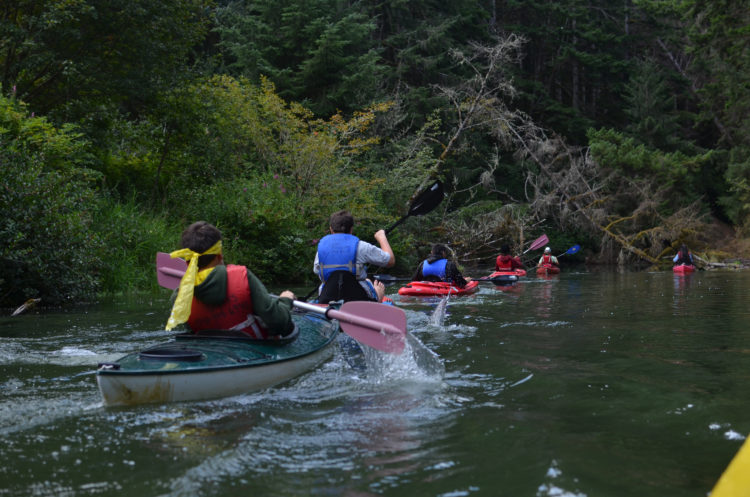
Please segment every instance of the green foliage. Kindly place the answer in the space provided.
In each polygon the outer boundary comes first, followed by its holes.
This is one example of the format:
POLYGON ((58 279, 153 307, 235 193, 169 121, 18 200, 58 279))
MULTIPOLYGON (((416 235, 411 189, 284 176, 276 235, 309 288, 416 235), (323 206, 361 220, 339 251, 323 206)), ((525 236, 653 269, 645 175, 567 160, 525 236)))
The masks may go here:
POLYGON ((696 174, 711 158, 711 152, 693 156, 688 156, 680 152, 666 153, 646 146, 631 138, 611 129, 601 129, 599 130, 589 130, 588 136, 591 153, 600 164, 620 170, 628 177, 648 177, 664 186, 680 184, 684 185, 688 184, 691 176, 696 174))
POLYGON ((340 109, 349 111, 368 104, 378 89, 382 67, 372 36, 375 26, 372 19, 360 12, 357 3, 349 4, 331 0, 256 0, 252 2, 233 2, 216 10, 216 31, 221 37, 219 47, 225 55, 227 71, 237 77, 243 76, 258 82, 262 76, 268 77, 278 88, 281 97, 303 103, 319 115, 330 116, 340 109))
POLYGON ((707 120, 719 120, 723 129, 723 139, 735 146, 750 144, 750 92, 747 91, 750 78, 750 58, 748 54, 748 36, 750 36, 750 14, 746 2, 739 0, 710 0, 699 2, 682 2, 678 4, 684 17, 688 20, 687 29, 689 43, 688 52, 696 58, 693 70, 700 83, 701 102, 704 112, 703 118, 707 120))
POLYGON ((71 126, 55 129, 45 118, 31 117, 21 103, 0 96, 0 219, 0 237, 5 241, 0 248, 0 304, 17 304, 30 297, 41 297, 47 305, 91 297, 98 286, 97 275, 102 266, 99 256, 101 244, 98 234, 91 229, 91 216, 96 204, 95 183, 98 177, 93 171, 79 166, 87 164, 89 159, 88 145, 71 126))
POLYGON ((91 298, 98 287, 98 276, 103 267, 100 257, 101 239, 91 228, 92 207, 96 206, 96 197, 90 183, 75 173, 46 169, 41 155, 22 155, 6 148, 7 141, 0 138, 0 236, 4 241, 0 246, 0 305, 17 305, 30 297, 41 297, 45 305, 51 305, 91 298))
MULTIPOLYGON (((0 23, 0 158, 3 162, 3 233, 16 250, 2 252, 9 268, 3 273, 2 294, 17 299, 42 293, 52 300, 88 295, 97 288, 112 291, 153 286, 153 251, 175 249, 181 228, 198 218, 217 223, 227 236, 228 260, 248 264, 268 281, 308 278, 315 245, 331 212, 346 207, 357 217, 356 234, 365 239, 403 214, 413 193, 438 172, 449 176, 450 202, 430 215, 404 224, 392 239, 400 270, 410 272, 415 246, 435 240, 429 228, 453 217, 459 225, 497 213, 496 201, 521 200, 530 190, 530 175, 543 165, 523 162, 523 152, 540 148, 550 126, 567 143, 584 143, 587 129, 590 151, 605 173, 615 169, 633 192, 650 181, 661 187, 659 210, 668 212, 697 198, 738 225, 747 224, 750 209, 749 116, 747 39, 748 11, 740 0, 694 2, 545 0, 493 2, 453 1, 220 0, 217 7, 209 0, 58 0, 5 3, 0 23), (504 59, 478 101, 466 94, 489 64, 475 42, 485 45, 499 33, 515 33, 525 40, 510 59, 504 59), (69 269, 38 276, 44 260, 57 265, 58 252, 69 269), (489 112, 461 121, 476 107, 489 112), (457 63, 456 53, 472 54, 457 63)), ((632 212, 633 201, 621 196, 606 205, 611 211, 632 212)))
POLYGON ((632 42, 626 31, 631 14, 627 3, 616 3, 606 0, 584 2, 580 0, 538 0, 530 1, 510 0, 503 8, 499 27, 522 36, 528 40, 517 83, 525 109, 536 119, 577 143, 585 142, 584 131, 592 126, 616 126, 622 118, 620 90, 628 63, 627 51, 632 42))
POLYGON ((87 141, 75 125, 65 124, 58 128, 53 125, 44 117, 34 117, 33 113, 29 113, 27 105, 13 98, 6 98, 0 95, 0 137, 8 151, 24 155, 37 155, 43 158, 46 167, 58 169, 72 169, 76 167, 85 167, 91 164, 92 158, 87 141))
POLYGON ((155 277, 154 262, 156 252, 170 252, 179 248, 180 233, 184 227, 163 215, 163 213, 146 210, 134 199, 119 201, 110 196, 99 201, 92 216, 91 229, 96 232, 101 242, 100 253, 102 270, 99 274, 101 292, 113 293, 142 290, 149 288, 155 289, 158 285, 155 277))
POLYGON ((185 64, 190 49, 202 40, 206 29, 208 1, 202 0, 72 0, 40 2, 6 2, 0 22, 0 65, 3 69, 1 85, 3 94, 14 92, 21 99, 33 105, 37 112, 53 113, 61 120, 74 120, 101 105, 112 103, 122 105, 130 111, 137 111, 162 89, 183 77, 185 64))
POLYGON ((200 220, 205 220, 217 226, 223 233, 225 258, 230 262, 249 266, 262 279, 279 279, 298 278, 311 267, 312 256, 308 255, 312 233, 307 230, 304 218, 299 216, 297 200, 292 192, 288 191, 284 180, 279 175, 267 173, 250 180, 239 179, 234 181, 219 182, 187 192, 179 206, 188 223, 200 220))
POLYGON ((635 64, 635 69, 631 75, 630 81, 625 85, 624 98, 626 105, 624 109, 629 121, 626 128, 629 134, 638 141, 650 147, 666 151, 673 151, 685 145, 680 133, 679 116, 675 108, 675 98, 659 69, 656 65, 650 62, 643 61, 635 64))
POLYGON ((730 220, 738 226, 742 228, 745 233, 750 232, 750 150, 746 150, 741 148, 734 148, 729 156, 728 161, 729 165, 726 174, 726 179, 729 186, 729 192, 720 198, 721 203, 725 209, 730 220))

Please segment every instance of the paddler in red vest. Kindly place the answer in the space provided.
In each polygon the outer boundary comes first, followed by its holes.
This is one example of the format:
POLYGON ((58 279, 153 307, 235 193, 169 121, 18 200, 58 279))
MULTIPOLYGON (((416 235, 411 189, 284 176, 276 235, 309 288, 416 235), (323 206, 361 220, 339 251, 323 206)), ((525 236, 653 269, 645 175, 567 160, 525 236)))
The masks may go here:
POLYGON ((392 267, 395 263, 395 256, 391 248, 384 230, 379 230, 373 235, 380 247, 361 240, 353 234, 354 218, 350 212, 343 210, 331 215, 329 222, 330 233, 319 240, 313 268, 314 273, 323 281, 319 288, 319 303, 342 300, 346 302, 368 300, 382 302, 385 295, 385 288, 382 282, 367 280, 367 264, 373 264, 380 267, 392 267))
POLYGON ((514 257, 510 255, 510 249, 508 244, 503 244, 500 249, 500 254, 496 260, 495 271, 512 271, 516 269, 525 269, 524 266, 519 257, 514 257))
POLYGON ((551 247, 546 247, 543 254, 539 260, 537 267, 541 267, 545 264, 551 264, 555 266, 559 267, 559 263, 556 257, 551 254, 551 247))
POLYGON ((449 252, 448 247, 442 244, 433 244, 430 255, 420 264, 412 278, 413 281, 442 281, 449 282, 453 285, 462 288, 472 279, 463 277, 463 276, 455 263, 447 258, 449 252))
POLYGON ((682 264, 687 265, 694 265, 692 255, 685 244, 681 244, 681 246, 677 254, 674 256, 673 261, 674 265, 678 265, 682 264))
POLYGON ((272 297, 257 277, 245 266, 223 264, 221 233, 215 226, 203 221, 191 224, 182 234, 181 242, 182 249, 171 253, 172 258, 179 257, 188 261, 188 268, 180 283, 179 291, 166 327, 168 331, 185 322, 195 334, 203 330, 232 330, 239 331, 254 339, 274 339, 291 334, 294 330, 291 312, 295 295, 288 290, 281 293, 279 298, 272 297))

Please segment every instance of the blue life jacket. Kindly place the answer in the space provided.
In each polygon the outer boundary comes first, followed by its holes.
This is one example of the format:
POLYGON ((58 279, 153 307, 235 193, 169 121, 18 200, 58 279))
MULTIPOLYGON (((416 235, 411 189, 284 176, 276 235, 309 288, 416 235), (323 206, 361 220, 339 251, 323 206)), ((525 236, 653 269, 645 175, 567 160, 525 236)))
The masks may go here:
POLYGON ((324 283, 328 279, 333 272, 343 270, 350 272, 356 276, 357 272, 356 265, 357 248, 359 240, 356 236, 350 234, 338 233, 327 235, 321 239, 318 245, 318 261, 320 266, 321 276, 324 283))
POLYGON ((423 277, 432 276, 445 280, 446 276, 446 271, 447 259, 440 259, 430 264, 427 259, 423 262, 422 269, 422 273, 423 277))

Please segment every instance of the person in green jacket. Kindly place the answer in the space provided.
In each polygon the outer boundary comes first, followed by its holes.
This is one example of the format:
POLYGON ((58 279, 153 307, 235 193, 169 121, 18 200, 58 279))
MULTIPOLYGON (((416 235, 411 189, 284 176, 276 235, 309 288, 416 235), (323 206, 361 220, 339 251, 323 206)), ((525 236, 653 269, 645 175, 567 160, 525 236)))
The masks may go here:
POLYGON ((222 252, 221 233, 216 227, 203 220, 192 224, 182 233, 181 242, 182 249, 171 253, 172 257, 182 257, 190 264, 180 284, 179 290, 167 326, 167 330, 185 322, 194 334, 204 330, 231 330, 243 333, 254 339, 273 339, 291 334, 294 330, 291 312, 295 295, 286 289, 278 298, 271 296, 257 277, 245 266, 225 265, 222 252))

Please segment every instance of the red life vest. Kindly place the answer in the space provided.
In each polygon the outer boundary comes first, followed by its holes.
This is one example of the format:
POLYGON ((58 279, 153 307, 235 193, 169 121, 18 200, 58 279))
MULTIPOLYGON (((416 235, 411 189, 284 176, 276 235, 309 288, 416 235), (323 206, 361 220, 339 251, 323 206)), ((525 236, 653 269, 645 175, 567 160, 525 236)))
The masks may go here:
POLYGON ((552 264, 551 259, 551 255, 544 254, 542 257, 542 260, 543 264, 552 264))
POLYGON ((513 269, 513 257, 510 255, 499 255, 496 260, 496 270, 509 270, 513 269))
POLYGON ((219 305, 208 305, 193 297, 190 316, 187 323, 194 333, 204 330, 239 330, 252 338, 259 339, 269 338, 270 334, 260 321, 253 313, 253 306, 247 276, 247 270, 244 266, 232 265, 227 265, 227 289, 225 301, 219 305))

